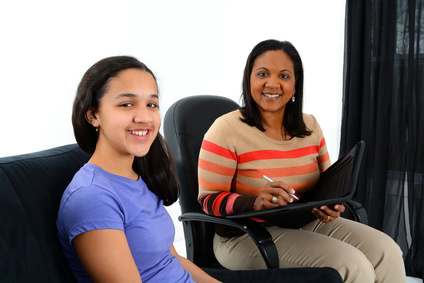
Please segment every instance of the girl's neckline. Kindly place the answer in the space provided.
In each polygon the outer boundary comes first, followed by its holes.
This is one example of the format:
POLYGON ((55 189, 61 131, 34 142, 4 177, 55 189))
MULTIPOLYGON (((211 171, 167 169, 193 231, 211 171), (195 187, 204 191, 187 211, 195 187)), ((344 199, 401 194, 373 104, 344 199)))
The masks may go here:
POLYGON ((139 182, 141 179, 139 175, 138 176, 137 180, 120 175, 115 174, 105 170, 99 166, 91 163, 87 163, 83 166, 86 167, 91 167, 96 170, 105 175, 109 175, 115 178, 121 178, 130 181, 135 182, 139 182))

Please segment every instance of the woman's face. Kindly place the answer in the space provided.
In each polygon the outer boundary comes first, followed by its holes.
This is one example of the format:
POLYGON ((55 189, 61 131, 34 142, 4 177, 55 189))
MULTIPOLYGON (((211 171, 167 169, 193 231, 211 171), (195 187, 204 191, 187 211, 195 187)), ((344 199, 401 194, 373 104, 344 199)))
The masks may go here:
POLYGON ((132 157, 136 156, 140 157, 147 154, 151 145, 156 137, 161 123, 159 112, 159 101, 157 87, 154 79, 152 75, 145 71, 137 69, 127 69, 122 71, 115 77, 110 79, 107 85, 106 91, 100 102, 99 110, 95 114, 93 121, 95 127, 99 127, 99 136, 96 149, 110 157, 119 157, 123 156, 132 157))
POLYGON ((294 65, 290 57, 284 52, 280 50, 270 50, 258 56, 254 62, 250 78, 250 87, 252 97, 256 104, 261 115, 268 113, 274 113, 280 115, 284 115, 285 108, 286 104, 290 101, 291 97, 295 92, 295 80, 294 65))

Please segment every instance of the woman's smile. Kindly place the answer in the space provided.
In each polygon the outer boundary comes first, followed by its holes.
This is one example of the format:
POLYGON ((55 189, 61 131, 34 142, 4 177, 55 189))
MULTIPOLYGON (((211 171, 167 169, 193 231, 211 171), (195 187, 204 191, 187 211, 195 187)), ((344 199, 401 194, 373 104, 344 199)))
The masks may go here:
POLYGON ((272 98, 277 98, 281 96, 281 94, 267 93, 262 93, 265 97, 272 98))

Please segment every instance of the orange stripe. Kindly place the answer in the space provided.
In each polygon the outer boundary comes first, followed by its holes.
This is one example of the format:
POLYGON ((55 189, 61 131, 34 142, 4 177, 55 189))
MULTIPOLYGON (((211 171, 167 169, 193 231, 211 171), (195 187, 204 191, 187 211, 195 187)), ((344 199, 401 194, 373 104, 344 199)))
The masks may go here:
MULTIPOLYGON (((202 205, 202 209, 203 209, 205 213, 209 214, 209 212, 207 208, 207 204, 208 204, 210 197, 211 199, 212 194, 207 195, 204 199, 202 203, 201 201, 202 205)), ((198 197, 199 203, 201 198, 202 197, 198 197)))
POLYGON ((309 146, 307 147, 301 148, 293 150, 286 151, 272 150, 268 150, 254 151, 242 154, 238 156, 238 163, 243 163, 253 161, 271 159, 286 159, 297 158, 305 156, 312 154, 319 154, 319 146, 309 146))
POLYGON ((235 153, 225 148, 215 144, 206 140, 203 140, 201 148, 207 151, 232 160, 236 160, 236 156, 235 153))
POLYGON ((230 191, 230 184, 226 184, 218 183, 204 179, 199 177, 199 187, 203 188, 210 191, 230 191))
MULTIPOLYGON (((248 186, 243 184, 239 182, 237 182, 236 185, 237 190, 240 190, 246 193, 253 195, 259 195, 261 191, 264 188, 260 188, 248 186)), ((296 190, 301 190, 313 188, 317 183, 319 181, 309 181, 311 182, 306 182, 294 184, 289 184, 289 186, 296 190)))
POLYGON ((320 142, 320 148, 322 148, 325 144, 326 146, 325 138, 323 137, 320 142))
POLYGON ((232 214, 234 213, 234 209, 233 211, 235 201, 240 195, 236 193, 232 193, 229 197, 227 201, 226 208, 227 215, 228 214, 232 214))
POLYGON ((317 157, 317 160, 319 164, 321 164, 331 159, 330 158, 330 157, 328 152, 327 151, 324 155, 320 156, 317 157))
POLYGON ((236 187, 237 189, 242 191, 248 194, 253 195, 259 195, 262 190, 262 188, 260 188, 248 186, 239 182, 236 182, 236 187))
POLYGON ((306 182, 302 183, 292 184, 290 185, 293 189, 298 190, 309 189, 314 187, 318 182, 319 181, 309 181, 311 182, 306 182))
POLYGON ((233 176, 235 171, 233 168, 226 167, 218 165, 218 164, 207 161, 203 159, 199 158, 199 162, 198 164, 199 168, 200 168, 207 171, 222 175, 229 176, 233 176))
POLYGON ((252 178, 262 178, 264 174, 271 178, 278 177, 282 177, 302 175, 320 171, 319 170, 318 163, 314 162, 306 165, 292 167, 282 168, 276 168, 260 170, 239 170, 238 175, 247 177, 252 178))
POLYGON ((215 198, 215 199, 212 205, 212 210, 214 215, 217 216, 223 216, 220 213, 219 209, 221 205, 223 199, 229 194, 230 194, 229 192, 225 192, 220 194, 215 198))

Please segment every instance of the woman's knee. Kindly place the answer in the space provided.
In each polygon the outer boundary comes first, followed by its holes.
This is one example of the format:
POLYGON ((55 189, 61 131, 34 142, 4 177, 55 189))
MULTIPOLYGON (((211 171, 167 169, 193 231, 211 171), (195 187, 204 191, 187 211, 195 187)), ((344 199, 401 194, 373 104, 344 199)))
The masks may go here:
POLYGON ((377 278, 376 282, 406 282, 406 277, 403 259, 401 250, 399 246, 392 238, 385 234, 381 239, 380 244, 380 253, 378 257, 374 255, 375 266, 375 270, 377 278))
POLYGON ((348 253, 345 256, 344 263, 340 265, 337 269, 341 275, 345 282, 374 282, 376 277, 375 271, 373 266, 366 256, 358 250, 357 251, 348 253))
POLYGON ((380 264, 384 264, 384 262, 388 262, 388 264, 401 260, 403 263, 402 252, 399 246, 391 237, 384 233, 379 231, 378 235, 372 239, 368 239, 368 243, 364 244, 361 248, 362 252, 366 255, 376 268, 380 264))
POLYGON ((386 234, 382 233, 383 235, 380 240, 379 242, 382 250, 384 254, 390 255, 396 257, 402 257, 403 252, 402 251, 399 246, 391 237, 386 234))
POLYGON ((358 247, 366 257, 368 261, 372 264, 376 278, 376 282, 404 282, 405 271, 404 270, 404 266, 401 249, 395 241, 391 237, 384 233, 379 231, 371 231, 373 235, 369 235, 358 247))

